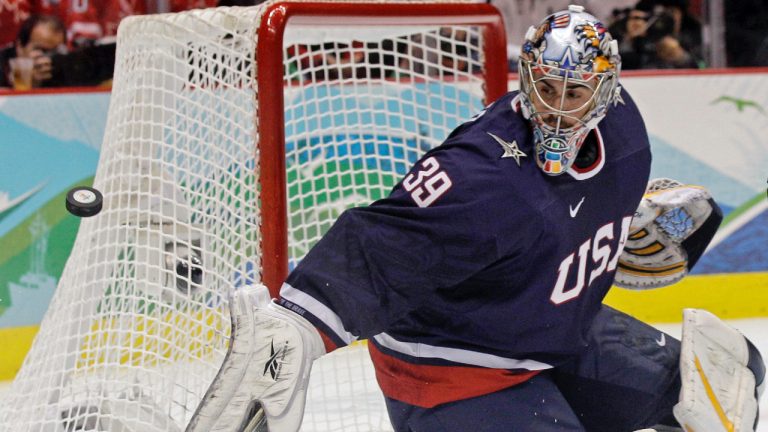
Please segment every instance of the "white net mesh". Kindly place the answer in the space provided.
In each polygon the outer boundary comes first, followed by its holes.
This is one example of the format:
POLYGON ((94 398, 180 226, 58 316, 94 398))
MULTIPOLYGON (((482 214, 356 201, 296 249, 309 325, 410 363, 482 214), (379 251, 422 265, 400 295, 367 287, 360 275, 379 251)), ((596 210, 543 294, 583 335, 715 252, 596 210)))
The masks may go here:
MULTIPOLYGON (((254 80, 258 49, 257 30, 266 5, 248 8, 221 8, 127 19, 120 28, 116 72, 105 138, 94 186, 105 194, 104 209, 98 216, 84 220, 58 288, 32 348, 7 397, 0 405, 0 431, 182 431, 221 364, 228 345, 229 325, 227 298, 233 288, 260 280, 261 267, 270 265, 270 253, 261 254, 260 176, 258 109, 269 109, 270 101, 260 101, 254 80)), ((484 95, 484 33, 481 25, 311 25, 299 23, 287 26, 284 39, 285 151, 287 183, 289 266, 294 266, 344 209, 383 197, 426 149, 436 146, 455 127, 482 107, 484 95)), ((364 347, 357 345, 325 357, 315 365, 303 431, 391 431, 364 347)))

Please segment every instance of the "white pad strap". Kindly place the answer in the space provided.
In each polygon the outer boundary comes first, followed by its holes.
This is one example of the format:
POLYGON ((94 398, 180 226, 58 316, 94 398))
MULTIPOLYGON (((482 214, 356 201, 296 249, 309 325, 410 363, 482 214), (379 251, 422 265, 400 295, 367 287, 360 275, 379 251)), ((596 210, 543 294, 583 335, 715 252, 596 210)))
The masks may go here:
POLYGON ((739 332, 725 324, 709 312, 695 309, 685 309, 684 314, 680 367, 682 386, 679 403, 673 409, 675 417, 686 431, 729 432, 753 432, 758 408, 755 392, 756 381, 753 373, 747 367, 749 359, 749 350, 746 340, 739 332))

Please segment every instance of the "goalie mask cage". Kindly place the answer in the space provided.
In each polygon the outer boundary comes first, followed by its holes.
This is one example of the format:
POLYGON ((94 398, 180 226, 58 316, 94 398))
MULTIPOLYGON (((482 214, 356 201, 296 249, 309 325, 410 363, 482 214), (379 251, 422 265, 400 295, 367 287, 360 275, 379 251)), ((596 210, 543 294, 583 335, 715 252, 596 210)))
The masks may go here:
MULTIPOLYGON (((230 331, 228 298, 233 289, 248 283, 264 282, 275 296, 286 275, 346 207, 365 204, 385 196, 424 151, 439 144, 450 131, 506 91, 506 48, 501 17, 491 5, 470 3, 269 2, 256 7, 204 9, 171 14, 130 17, 119 28, 115 76, 106 130, 94 186, 105 194, 102 213, 83 220, 61 280, 32 347, 6 398, 0 404, 0 431, 183 431, 216 373, 227 350, 230 331)), ((391 431, 364 347, 352 345, 316 361, 302 431, 391 431)))

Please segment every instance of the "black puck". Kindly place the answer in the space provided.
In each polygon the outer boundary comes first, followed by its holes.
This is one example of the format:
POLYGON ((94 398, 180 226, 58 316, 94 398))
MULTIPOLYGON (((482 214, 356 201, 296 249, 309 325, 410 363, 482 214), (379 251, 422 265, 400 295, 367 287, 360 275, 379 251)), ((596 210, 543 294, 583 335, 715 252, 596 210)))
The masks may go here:
POLYGON ((68 192, 66 198, 66 209, 75 216, 84 217, 88 217, 96 215, 101 211, 103 202, 103 196, 99 191, 93 188, 84 186, 80 187, 75 187, 68 192))

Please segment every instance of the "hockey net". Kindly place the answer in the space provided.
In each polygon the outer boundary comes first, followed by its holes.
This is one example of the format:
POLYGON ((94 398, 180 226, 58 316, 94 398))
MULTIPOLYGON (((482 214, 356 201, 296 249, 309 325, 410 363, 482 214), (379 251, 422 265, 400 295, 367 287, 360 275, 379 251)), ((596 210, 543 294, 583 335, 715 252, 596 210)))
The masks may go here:
MULTIPOLYGON (((119 30, 116 70, 104 141, 94 184, 106 197, 101 214, 83 220, 61 280, 34 343, 6 399, 0 405, 0 431, 183 431, 225 356, 231 331, 227 303, 231 291, 245 284, 264 282, 275 295, 282 280, 344 209, 384 197, 417 158, 506 89, 506 62, 503 29, 499 15, 489 5, 462 3, 270 2, 249 8, 219 8, 125 19, 119 30)), ((314 369, 303 431, 376 431, 391 430, 364 347, 352 346, 321 359, 314 369)))

